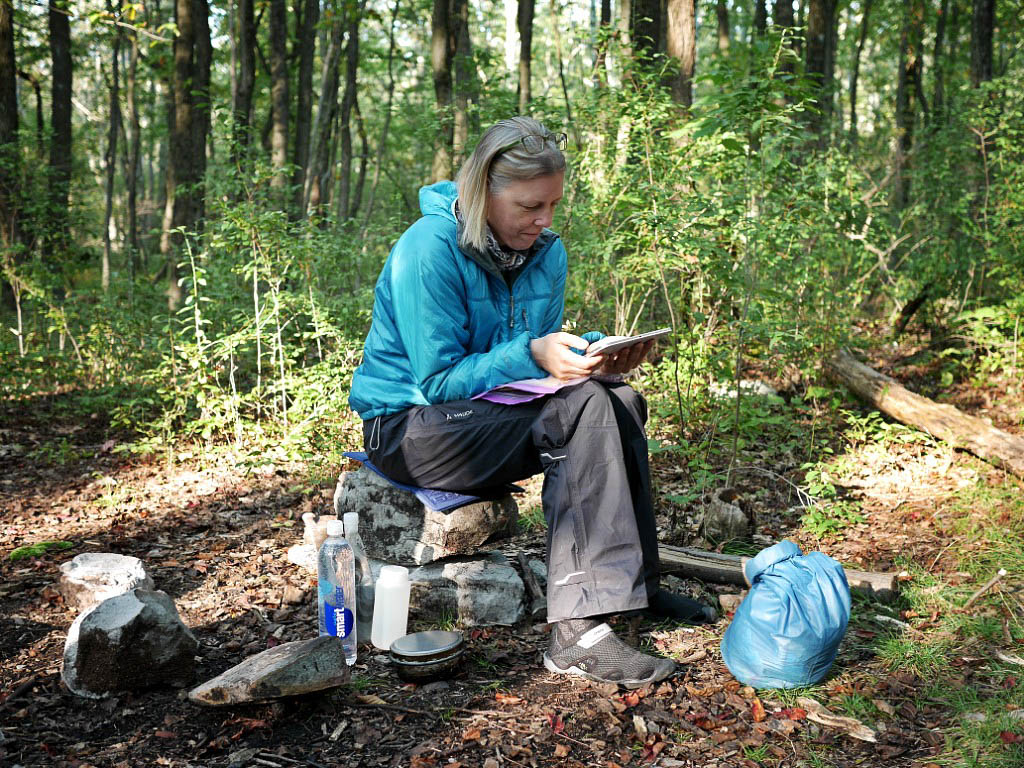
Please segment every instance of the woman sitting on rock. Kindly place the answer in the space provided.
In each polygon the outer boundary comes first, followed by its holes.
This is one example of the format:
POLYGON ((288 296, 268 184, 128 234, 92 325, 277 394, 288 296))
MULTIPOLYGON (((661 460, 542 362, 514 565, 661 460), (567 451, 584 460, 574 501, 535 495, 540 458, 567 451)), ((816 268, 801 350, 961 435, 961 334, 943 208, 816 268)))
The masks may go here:
POLYGON ((620 379, 644 360, 650 345, 638 344, 607 357, 580 354, 603 334, 561 332, 568 256, 558 236, 548 228, 563 194, 566 135, 553 133, 531 118, 513 117, 487 130, 453 182, 444 181, 420 189, 421 218, 406 230, 392 250, 376 284, 372 323, 351 389, 350 403, 363 419, 365 448, 372 462, 396 481, 421 487, 471 492, 493 488, 544 472, 543 508, 547 523, 547 615, 554 625, 544 662, 548 671, 634 687, 666 678, 675 669, 672 661, 647 655, 623 643, 603 620, 606 615, 644 609, 659 616, 694 621, 712 619, 714 611, 660 589, 656 527, 651 503, 644 399, 620 379), (542 398, 514 406, 469 398, 508 381, 550 376, 563 380, 590 377, 542 398))

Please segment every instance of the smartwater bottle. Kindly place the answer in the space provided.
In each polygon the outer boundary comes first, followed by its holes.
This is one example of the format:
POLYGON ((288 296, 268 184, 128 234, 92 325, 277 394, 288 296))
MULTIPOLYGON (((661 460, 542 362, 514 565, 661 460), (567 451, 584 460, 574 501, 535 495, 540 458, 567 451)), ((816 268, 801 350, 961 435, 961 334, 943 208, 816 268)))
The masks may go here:
POLYGON ((345 538, 351 547, 354 555, 355 566, 356 630, 358 643, 366 643, 371 641, 372 618, 374 610, 375 588, 374 579, 365 547, 358 531, 359 515, 355 512, 348 512, 343 515, 345 538))
POLYGON ((318 556, 318 604, 319 634, 335 636, 341 638, 347 664, 352 665, 356 662, 356 634, 355 629, 356 611, 354 573, 354 553, 344 537, 344 523, 338 519, 327 522, 327 538, 321 546, 318 556))

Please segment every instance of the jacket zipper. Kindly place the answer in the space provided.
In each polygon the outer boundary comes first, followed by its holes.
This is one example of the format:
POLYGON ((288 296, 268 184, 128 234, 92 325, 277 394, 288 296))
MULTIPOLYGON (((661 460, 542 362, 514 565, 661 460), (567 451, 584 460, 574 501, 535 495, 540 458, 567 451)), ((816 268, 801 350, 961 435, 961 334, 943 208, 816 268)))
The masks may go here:
POLYGON ((515 304, 514 295, 510 288, 510 300, 509 323, 509 327, 511 331, 514 327, 514 308, 515 304))

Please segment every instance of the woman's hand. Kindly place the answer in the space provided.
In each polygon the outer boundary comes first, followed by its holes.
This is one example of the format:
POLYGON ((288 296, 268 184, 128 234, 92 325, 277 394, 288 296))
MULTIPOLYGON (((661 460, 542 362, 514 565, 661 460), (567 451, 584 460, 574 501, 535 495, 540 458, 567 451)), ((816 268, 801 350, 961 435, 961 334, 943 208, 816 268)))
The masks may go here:
POLYGON ((625 348, 610 356, 597 356, 604 361, 598 372, 604 374, 625 374, 642 364, 653 344, 653 339, 649 341, 635 344, 625 348))
POLYGON ((585 350, 589 344, 586 340, 573 334, 562 332, 556 332, 530 341, 531 354, 539 366, 553 376, 561 380, 566 380, 592 374, 601 364, 604 358, 600 356, 586 357, 575 352, 573 348, 585 350))

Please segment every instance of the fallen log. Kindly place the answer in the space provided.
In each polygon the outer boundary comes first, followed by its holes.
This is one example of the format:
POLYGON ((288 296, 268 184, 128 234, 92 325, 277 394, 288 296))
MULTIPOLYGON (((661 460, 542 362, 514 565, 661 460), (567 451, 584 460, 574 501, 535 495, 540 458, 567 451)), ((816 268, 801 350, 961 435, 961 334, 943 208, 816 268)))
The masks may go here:
MULTIPOLYGON (((710 582, 748 586, 744 573, 744 567, 749 557, 716 553, 692 548, 658 545, 662 572, 673 573, 710 582)), ((875 599, 887 602, 895 598, 898 592, 898 574, 894 573, 859 571, 843 567, 851 590, 875 599)))
POLYGON ((928 433, 1024 479, 1024 439, 1010 434, 993 426, 983 419, 965 414, 951 405, 938 403, 909 391, 893 379, 872 369, 855 359, 848 350, 840 349, 826 364, 826 371, 831 378, 845 385, 852 391, 890 417, 928 433))

